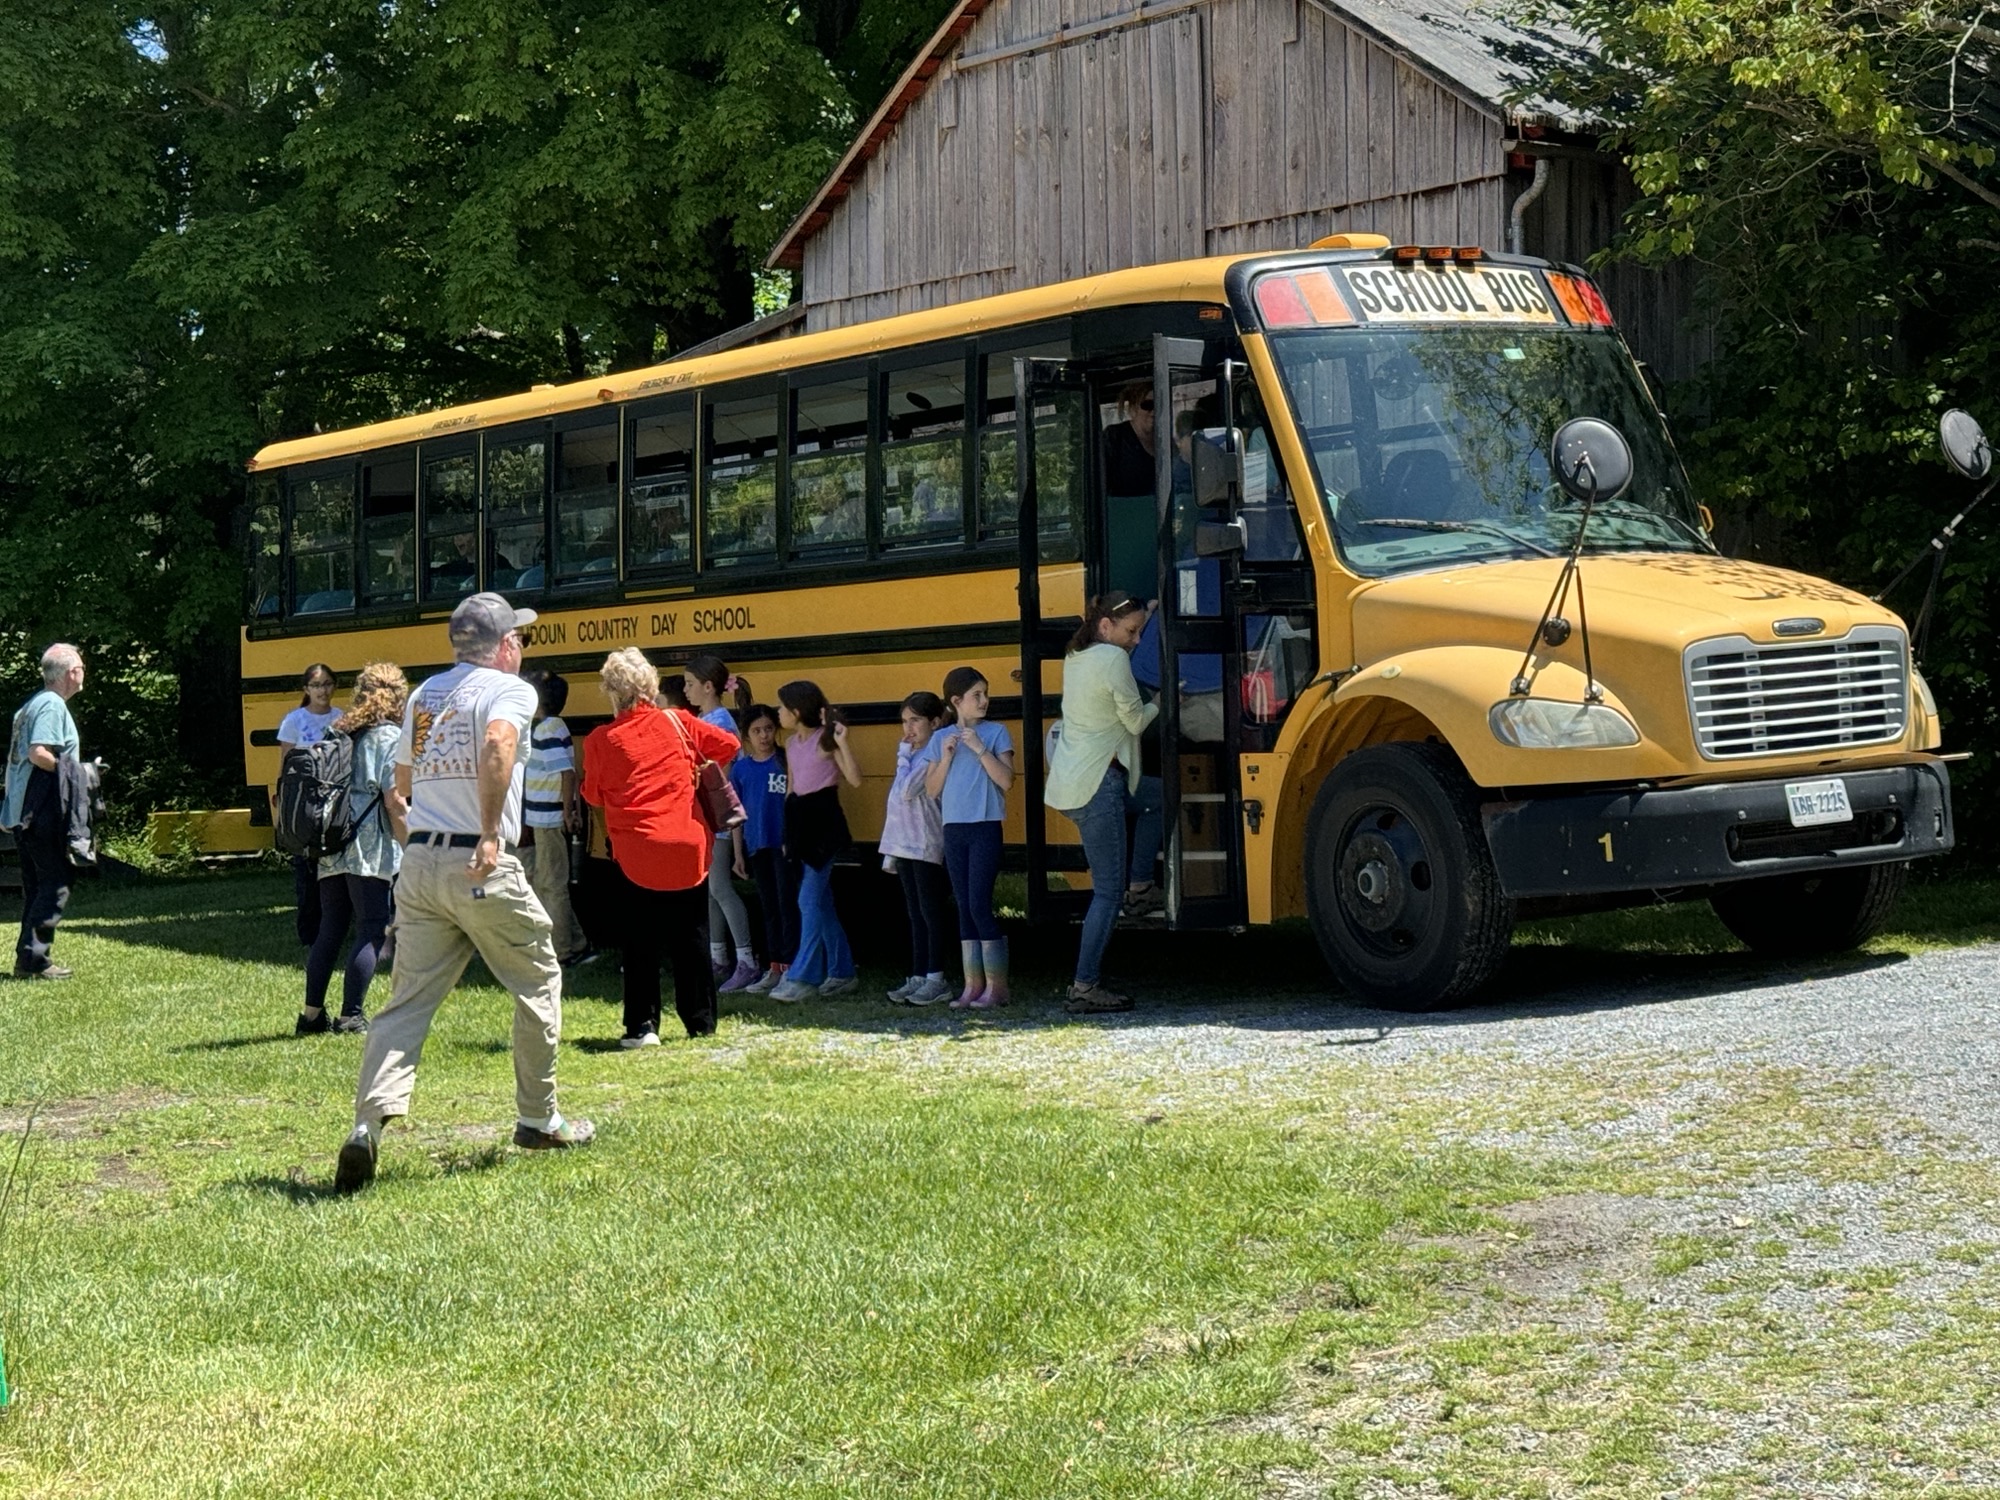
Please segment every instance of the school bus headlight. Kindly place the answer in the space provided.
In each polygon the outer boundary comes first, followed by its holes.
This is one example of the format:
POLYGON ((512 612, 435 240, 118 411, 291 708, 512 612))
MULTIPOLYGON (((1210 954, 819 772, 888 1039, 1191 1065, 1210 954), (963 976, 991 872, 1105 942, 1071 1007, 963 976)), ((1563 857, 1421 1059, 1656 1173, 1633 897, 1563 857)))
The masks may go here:
POLYGON ((1618 748, 1637 745, 1641 739, 1635 726, 1622 712, 1605 705, 1521 697, 1495 704, 1488 715, 1492 732, 1503 744, 1526 749, 1618 748))
POLYGON ((1912 667, 1911 679, 1917 698, 1925 714, 1932 718, 1938 717, 1938 708, 1933 694, 1921 672, 1912 667))

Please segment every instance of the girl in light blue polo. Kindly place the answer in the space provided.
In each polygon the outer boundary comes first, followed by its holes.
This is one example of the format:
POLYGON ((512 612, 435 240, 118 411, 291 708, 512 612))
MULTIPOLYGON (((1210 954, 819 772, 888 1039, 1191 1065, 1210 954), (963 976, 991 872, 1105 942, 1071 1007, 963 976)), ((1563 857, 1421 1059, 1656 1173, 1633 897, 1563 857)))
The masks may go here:
POLYGON ((953 1008, 991 1009, 1008 1002, 1007 945, 993 910, 993 893, 1001 856, 1005 799, 1014 777, 1012 742, 1004 726, 986 720, 989 700, 987 680, 975 668, 959 667, 949 672, 942 687, 949 721, 933 735, 916 760, 924 769, 927 793, 941 802, 946 867, 957 906, 965 985, 953 1008))

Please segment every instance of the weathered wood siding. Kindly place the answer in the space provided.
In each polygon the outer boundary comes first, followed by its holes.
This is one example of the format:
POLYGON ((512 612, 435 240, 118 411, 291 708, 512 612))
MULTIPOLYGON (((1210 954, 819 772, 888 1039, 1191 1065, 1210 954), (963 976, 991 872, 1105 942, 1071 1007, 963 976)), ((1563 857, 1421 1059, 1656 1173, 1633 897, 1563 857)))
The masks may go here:
MULTIPOLYGON (((1634 353, 1670 384, 1691 375, 1714 354, 1711 331, 1695 317, 1695 266, 1683 260, 1659 271, 1618 263, 1595 273, 1634 353)), ((1554 157, 1545 193, 1527 208, 1523 218, 1524 252, 1556 261, 1587 264, 1592 256, 1612 244, 1625 212, 1637 198, 1637 190, 1625 168, 1614 161, 1577 154, 1554 157)), ((1519 171, 1512 177, 1509 203, 1530 185, 1530 174, 1519 171)))
POLYGON ((1296 247, 1338 229, 1372 230, 1399 239, 1494 244, 1505 214, 1501 119, 1306 0, 1206 0, 1139 21, 1132 0, 1008 0, 987 10, 806 249, 803 292, 811 328, 823 328, 1134 265, 1246 249, 1296 247), (1058 33, 1122 18, 1134 23, 1058 41, 1058 33))
MULTIPOLYGON (((1529 169, 1508 166, 1501 109, 1442 79, 1336 14, 1338 0, 1149 0, 1142 14, 1136 0, 1003 0, 986 10, 803 252, 808 327, 826 328, 1130 266, 1217 253, 1294 248, 1340 230, 1381 232, 1393 241, 1507 248, 1508 208, 1531 181, 1529 169)), ((1634 191, 1622 167, 1578 153, 1553 159, 1550 185, 1524 219, 1527 253, 1581 263, 1609 244, 1634 191)), ((1689 327, 1692 270, 1605 272, 1603 285, 1635 351, 1671 381, 1693 372, 1710 354, 1706 338, 1689 327)))
POLYGON ((1373 231, 1401 241, 1489 243, 1502 208, 1503 132, 1497 112, 1447 86, 1317 6, 1297 0, 1217 0, 1207 11, 1209 44, 1210 206, 1206 247, 1212 253, 1299 246, 1341 230, 1373 231))

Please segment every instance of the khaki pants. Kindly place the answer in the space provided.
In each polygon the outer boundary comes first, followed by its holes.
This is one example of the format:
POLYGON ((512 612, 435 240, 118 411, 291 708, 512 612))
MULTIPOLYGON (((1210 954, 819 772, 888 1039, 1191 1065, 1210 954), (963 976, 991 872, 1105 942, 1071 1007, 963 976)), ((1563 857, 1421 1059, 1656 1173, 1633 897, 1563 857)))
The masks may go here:
POLYGON ((588 940, 575 916, 570 889, 570 866, 568 846, 562 828, 534 829, 534 842, 520 849, 520 857, 531 887, 552 922, 554 950, 559 960, 566 960, 582 952, 588 945, 588 940))
POLYGON ((357 1092, 357 1123, 407 1115, 420 1053, 439 1005, 456 984, 475 950, 515 1000, 512 1035, 519 1121, 544 1127, 557 1114, 554 1075, 561 1025, 561 973, 551 941, 551 925, 516 856, 505 853, 482 887, 473 887, 466 868, 471 850, 416 844, 407 849, 397 884, 397 953, 391 997, 370 1023, 357 1092))

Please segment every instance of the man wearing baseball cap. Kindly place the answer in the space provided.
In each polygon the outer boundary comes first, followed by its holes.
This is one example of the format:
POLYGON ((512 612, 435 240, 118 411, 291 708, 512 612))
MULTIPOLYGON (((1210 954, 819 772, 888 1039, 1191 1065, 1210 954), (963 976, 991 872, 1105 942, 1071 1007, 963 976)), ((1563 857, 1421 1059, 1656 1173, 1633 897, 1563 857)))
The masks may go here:
POLYGON ((538 695, 520 676, 524 628, 537 617, 491 592, 471 595, 456 606, 448 627, 456 665, 423 683, 408 699, 396 767, 396 791, 407 807, 408 842, 397 889, 397 943, 392 996, 371 1025, 361 1067, 353 1132, 337 1154, 335 1190, 353 1193, 373 1179, 382 1121, 407 1114, 418 1059, 438 1006, 455 985, 474 951, 514 998, 513 1041, 518 1117, 513 1141, 524 1150, 560 1149, 587 1144, 595 1132, 589 1120, 565 1120, 557 1110, 554 1075, 561 1020, 561 976, 548 915, 532 891, 514 849, 522 822, 523 768, 538 695))

